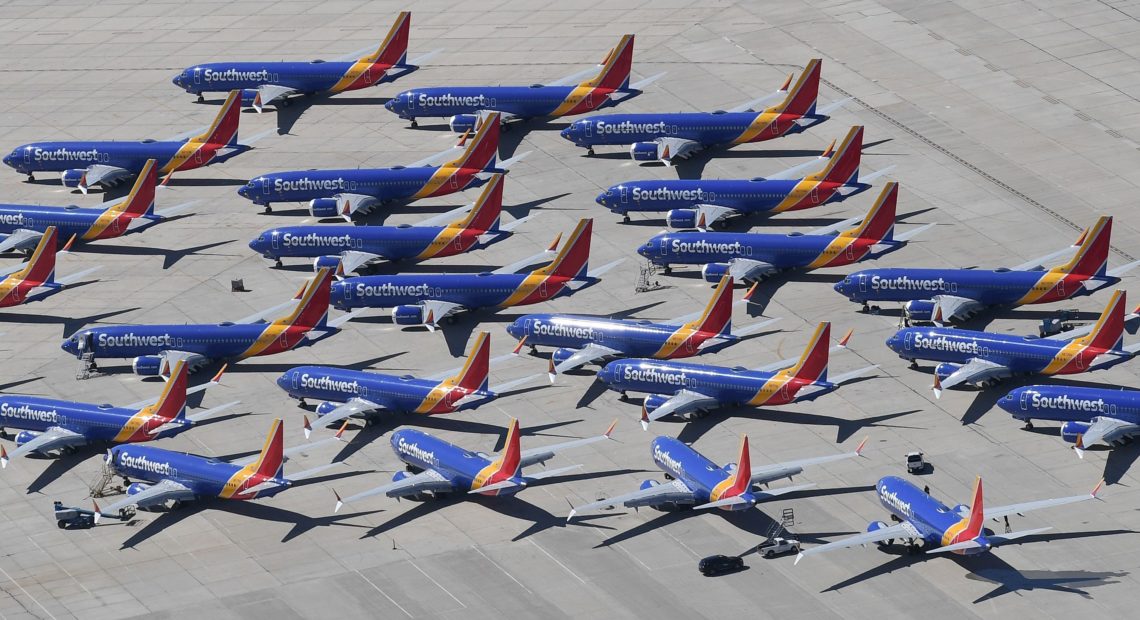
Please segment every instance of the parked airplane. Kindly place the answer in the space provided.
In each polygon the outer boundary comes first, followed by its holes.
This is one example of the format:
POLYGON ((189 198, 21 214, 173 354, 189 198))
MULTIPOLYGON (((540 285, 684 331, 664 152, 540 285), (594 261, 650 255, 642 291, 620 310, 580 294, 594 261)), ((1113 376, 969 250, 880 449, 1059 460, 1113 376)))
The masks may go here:
POLYGON ((184 502, 204 498, 215 498, 231 500, 250 500, 263 497, 271 497, 301 482, 339 465, 335 462, 322 465, 286 477, 283 465, 295 454, 310 450, 326 442, 339 441, 343 430, 334 437, 284 450, 281 419, 275 419, 260 453, 252 457, 228 461, 146 446, 120 445, 108 451, 106 462, 113 471, 125 479, 144 480, 127 485, 127 496, 103 508, 93 499, 95 523, 103 516, 126 519, 130 508, 146 509, 172 502, 175 508, 184 502))
POLYGON ((927 224, 898 235, 894 235, 897 191, 898 183, 889 181, 867 215, 846 220, 806 233, 777 234, 709 232, 663 232, 653 237, 638 249, 638 253, 669 274, 674 264, 699 264, 705 281, 716 282, 726 275, 745 281, 758 281, 784 270, 835 267, 878 258, 905 246, 908 241, 934 224, 927 224))
POLYGON ((903 301, 903 314, 910 321, 932 321, 937 325, 966 319, 990 307, 1047 303, 1090 294, 1103 288, 1120 282, 1120 277, 1140 264, 1137 261, 1106 271, 1113 218, 1102 215, 1092 227, 1083 231, 1075 245, 1008 269, 986 270, 964 269, 919 269, 899 268, 866 270, 852 274, 834 286, 836 291, 853 301, 863 304, 865 310, 872 301, 903 301), (1069 261, 1047 270, 1042 267, 1044 263, 1073 251, 1075 247, 1076 252, 1069 261))
POLYGON ((1104 369, 1131 359, 1140 348, 1140 342, 1123 347, 1125 292, 1117 290, 1096 323, 1045 338, 949 328, 902 328, 886 341, 887 346, 916 366, 919 359, 939 362, 934 371, 934 395, 939 398, 943 390, 965 382, 985 387, 1007 377, 1024 374, 1055 375, 1074 374, 1104 369))
MULTIPOLYGON (((303 404, 308 398, 321 400, 316 409, 321 425, 331 425, 352 416, 377 417, 386 414, 446 414, 479 407, 495 399, 502 393, 535 379, 531 376, 490 389, 488 378, 491 362, 489 333, 481 332, 473 345, 465 363, 460 369, 453 369, 424 378, 359 371, 327 366, 299 366, 286 371, 277 380, 278 386, 303 404)), ((306 416, 305 431, 307 438, 312 428, 306 416)))
MULTIPOLYGON (((741 341, 741 336, 754 332, 780 319, 761 321, 733 333, 731 327, 733 281, 730 275, 721 280, 703 311, 660 324, 648 321, 567 314, 531 314, 522 316, 506 327, 507 332, 519 341, 516 353, 528 344, 533 351, 539 346, 556 347, 551 355, 552 377, 592 362, 622 357, 647 357, 655 359, 676 359, 714 352, 741 341)), ((747 303, 748 295, 740 302, 747 303)))
POLYGON ((223 162, 252 148, 249 143, 238 143, 238 129, 240 114, 240 93, 232 90, 210 127, 196 135, 192 133, 163 141, 149 139, 138 141, 73 141, 39 142, 22 145, 3 158, 3 162, 34 181, 34 173, 52 171, 61 173, 63 184, 67 187, 77 188, 86 193, 89 188, 96 185, 110 186, 138 175, 144 168, 148 159, 160 162, 159 173, 169 176, 178 171, 188 170, 223 162))
POLYGON ((538 117, 559 117, 580 114, 615 105, 641 94, 644 88, 665 74, 661 73, 634 84, 629 84, 634 48, 634 35, 624 35, 616 47, 611 50, 601 64, 552 82, 527 86, 487 86, 419 88, 399 93, 384 105, 388 110, 411 122, 412 127, 417 126, 417 119, 423 117, 450 117, 449 124, 453 131, 463 132, 474 126, 479 113, 491 111, 500 113, 502 123, 538 117), (591 75, 595 77, 578 82, 591 75))
POLYGON ((1025 429, 1033 429, 1033 419, 1061 422, 1060 435, 1066 441, 1074 444, 1078 455, 1083 457, 1083 448, 1104 443, 1112 448, 1140 434, 1140 393, 1126 389, 1041 385, 1032 385, 1014 389, 996 404, 1015 419, 1025 421, 1025 429))
POLYGON ((448 493, 478 494, 496 496, 512 495, 540 481, 571 472, 582 467, 577 465, 548 469, 529 475, 523 474, 523 469, 532 465, 543 464, 560 452, 609 439, 617 422, 613 422, 604 434, 522 451, 520 444, 518 419, 511 419, 504 450, 497 458, 481 452, 472 452, 415 429, 402 429, 393 433, 390 442, 397 457, 408 465, 411 471, 399 471, 393 477, 393 482, 344 498, 334 492, 337 500, 334 512, 346 504, 377 495, 400 498, 424 499, 448 493))
MULTIPOLYGON (((870 366, 838 376, 829 381, 827 375, 830 333, 830 322, 822 322, 818 326, 802 355, 749 370, 741 367, 732 368, 646 359, 619 360, 608 363, 597 376, 611 390, 620 392, 624 400, 626 391, 647 392, 642 411, 642 427, 647 430, 649 423, 671 414, 699 414, 724 406, 772 406, 815 399, 836 389, 842 384, 874 370, 878 366, 870 366)), ((844 348, 852 335, 849 331, 833 350, 844 348)))
POLYGON ((495 173, 484 187, 479 197, 474 203, 425 220, 415 225, 383 226, 299 226, 276 228, 263 232, 248 244, 250 248, 281 266, 283 257, 305 257, 314 259, 314 269, 325 267, 336 270, 338 274, 351 273, 370 263, 378 261, 424 260, 449 256, 487 247, 510 236, 513 230, 533 216, 527 216, 500 227, 504 175, 495 173))
POLYGON ((406 11, 400 13, 380 46, 366 54, 364 50, 329 61, 317 60, 306 62, 224 62, 195 65, 184 70, 172 79, 173 84, 198 97, 199 102, 204 101, 203 93, 240 90, 242 107, 251 106, 258 112, 274 101, 279 107, 288 105, 290 96, 298 94, 334 94, 373 86, 392 81, 418 69, 418 64, 434 53, 426 55, 409 64, 407 60, 411 13, 406 11))
MULTIPOLYGON (((55 277, 58 232, 55 226, 49 226, 43 234, 27 262, 0 269, 0 308, 14 306, 42 300, 61 291, 66 286, 101 268, 97 265, 60 278, 55 277)), ((61 252, 66 252, 72 243, 70 240, 61 252)))
POLYGON ((56 227, 63 238, 75 237, 77 243, 117 237, 129 233, 139 232, 193 205, 187 202, 158 213, 154 211, 157 176, 155 160, 147 160, 130 193, 123 198, 106 202, 94 208, 82 208, 74 205, 65 207, 15 204, 0 204, 0 252, 33 248, 49 225, 56 227))
POLYGON ((660 436, 652 440, 650 450, 654 463, 665 472, 666 482, 649 479, 642 482, 639 490, 572 508, 567 518, 568 523, 576 514, 619 506, 630 508, 648 507, 663 511, 674 511, 689 507, 700 509, 718 508, 729 511, 750 509, 759 503, 781 495, 814 487, 811 483, 774 489, 760 489, 761 486, 802 473, 805 467, 843 460, 860 456, 867 440, 861 442, 854 452, 802 459, 769 465, 751 466, 748 438, 746 434, 742 439, 739 458, 736 463, 721 467, 688 445, 672 437, 660 436))
POLYGON ((343 310, 358 308, 392 308, 393 321, 399 325, 423 326, 434 330, 442 319, 463 310, 512 307, 538 303, 573 293, 598 282, 601 275, 620 263, 621 259, 588 272, 592 219, 582 219, 551 263, 529 272, 514 273, 549 254, 558 242, 558 238, 546 252, 493 271, 476 274, 409 274, 362 276, 343 279, 332 285, 333 306, 343 310))
POLYGON ((211 381, 188 389, 186 363, 180 360, 176 363, 160 396, 121 407, 14 394, 0 394, 0 429, 20 430, 14 437, 17 448, 9 453, 0 445, 0 467, 6 467, 9 460, 33 453, 44 455, 54 452, 64 452, 97 443, 119 444, 151 441, 176 435, 191 428, 197 423, 239 403, 234 401, 189 416, 185 413, 187 396, 218 385, 225 369, 220 370, 211 381))
POLYGON ((846 101, 841 101, 817 110, 817 104, 821 59, 811 59, 790 91, 791 73, 780 89, 773 94, 756 99, 725 111, 660 114, 610 114, 590 117, 576 121, 561 132, 561 136, 593 155, 595 145, 630 145, 631 158, 638 161, 661 161, 670 166, 677 158, 686 158, 710 146, 727 146, 762 141, 801 132, 828 119, 827 115, 846 101), (759 107, 781 97, 781 102, 766 108, 759 107))
POLYGON ((271 203, 308 201, 311 214, 315 217, 343 217, 351 222, 351 215, 368 212, 383 204, 398 200, 412 200, 449 194, 485 184, 496 173, 504 173, 530 153, 523 153, 497 164, 500 130, 496 112, 491 114, 476 128, 473 138, 466 132, 455 147, 409 165, 386 168, 365 168, 279 172, 256 177, 238 190, 238 194, 265 208, 266 213, 271 212, 271 203))
POLYGON ((354 315, 348 314, 331 321, 327 320, 330 284, 334 277, 330 270, 322 269, 301 289, 293 300, 234 322, 214 324, 134 325, 83 328, 62 343, 62 349, 79 358, 89 353, 94 359, 111 358, 134 358, 132 365, 135 373, 142 375, 155 375, 174 360, 185 359, 192 371, 215 360, 237 361, 251 357, 269 355, 309 344, 319 338, 310 335, 313 331, 325 336, 335 333, 341 325, 354 315), (291 306, 291 311, 269 322, 263 321, 291 306))
POLYGON ((830 202, 837 202, 870 188, 870 182, 887 172, 888 168, 860 178, 859 173, 863 128, 855 125, 847 134, 837 150, 833 143, 817 158, 774 175, 746 180, 718 180, 696 179, 630 181, 610 187, 595 198, 599 204, 629 220, 630 212, 665 212, 668 225, 673 228, 705 230, 729 217, 760 213, 777 213, 811 208, 830 202))
POLYGON ((920 544, 929 553, 954 553, 962 555, 972 555, 987 552, 993 548, 1029 536, 1035 536, 1051 529, 1046 527, 1000 534, 987 530, 983 526, 986 519, 998 519, 1012 515, 1023 515, 1030 511, 1096 499, 1103 482, 1095 487, 1090 494, 1043 500, 990 508, 984 507, 982 479, 979 475, 975 480, 972 505, 947 506, 906 480, 888 475, 880 479, 875 487, 879 501, 897 523, 890 525, 881 521, 871 522, 866 533, 803 550, 798 554, 795 563, 808 556, 843 548, 874 543, 891 545, 895 540, 906 541, 911 553, 916 552, 920 544))

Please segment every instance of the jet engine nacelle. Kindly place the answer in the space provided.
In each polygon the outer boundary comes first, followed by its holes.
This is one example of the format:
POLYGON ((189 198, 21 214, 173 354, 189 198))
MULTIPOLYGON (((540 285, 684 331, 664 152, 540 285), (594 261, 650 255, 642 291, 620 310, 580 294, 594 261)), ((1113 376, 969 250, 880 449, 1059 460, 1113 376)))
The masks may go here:
POLYGON ((81 181, 86 173, 86 169, 69 169, 63 171, 61 174, 61 180, 64 186, 70 188, 78 188, 81 181))
POLYGON ((559 364, 570 358, 576 351, 572 349, 564 348, 558 348, 552 352, 552 359, 555 364, 559 364))
POLYGON ((410 472, 402 470, 395 472, 392 477, 392 482, 399 482, 413 475, 415 475, 410 472))
POLYGON ((715 283, 719 283, 723 276, 727 274, 729 270, 729 263, 707 263, 702 268, 702 277, 706 282, 715 283))
POLYGON ((1091 424, 1077 421, 1065 421, 1060 428, 1060 433, 1063 440, 1069 443, 1076 443, 1079 437, 1087 432, 1091 424))
MULTIPOLYGON (((872 521, 867 527, 867 532, 872 532, 880 530, 889 527, 888 524, 882 521, 872 521)), ((881 546, 885 546, 885 542, 881 541, 878 544, 881 546)))
POLYGON ((256 89, 243 89, 241 92, 241 107, 252 107, 258 92, 256 89))
POLYGON ((37 432, 27 431, 21 431, 16 435, 15 440, 17 446, 22 446, 28 443, 33 440, 41 434, 37 432))
POLYGON ((909 321, 916 322, 927 322, 931 321, 934 313, 935 306, 935 302, 927 300, 913 300, 903 304, 903 311, 904 315, 909 321))
POLYGON ((136 482, 131 484, 127 487, 126 493, 131 496, 136 495, 148 489, 151 485, 143 483, 136 482))
POLYGON ((315 409, 315 413, 319 416, 323 416, 329 414, 339 406, 339 403, 335 403, 327 401, 319 403, 315 409))
POLYGON ((652 413, 667 402, 670 398, 670 396, 657 394, 650 394, 644 398, 644 405, 647 412, 652 413))
POLYGON ((334 198, 318 198, 310 201, 309 208, 311 215, 318 218, 335 217, 339 216, 338 207, 338 201, 334 198))
POLYGON ((140 356, 135 358, 132 363, 132 368, 134 373, 141 376, 156 376, 160 374, 163 364, 163 360, 162 356, 149 355, 145 356, 140 356))
POLYGON ((640 142, 630 145, 630 154, 633 160, 638 161, 660 161, 661 157, 660 144, 653 142, 640 142))
POLYGON ((318 271, 323 268, 329 268, 335 275, 340 273, 341 258, 339 256, 327 255, 314 258, 314 271, 318 271))
POLYGON ((935 369, 935 374, 941 381, 947 378, 952 374, 961 368, 961 365, 950 363, 940 363, 935 369))
POLYGON ((667 212, 666 217, 667 225, 673 229, 692 229, 696 228, 698 215, 697 209, 673 209, 667 212))
POLYGON ((397 325, 414 326, 423 325, 425 321, 424 310, 424 306, 414 305, 402 305, 392 308, 392 314, 393 320, 397 325))
POLYGON ((451 130, 456 133, 464 133, 474 129, 478 121, 477 115, 467 114, 461 114, 450 117, 449 124, 451 130))

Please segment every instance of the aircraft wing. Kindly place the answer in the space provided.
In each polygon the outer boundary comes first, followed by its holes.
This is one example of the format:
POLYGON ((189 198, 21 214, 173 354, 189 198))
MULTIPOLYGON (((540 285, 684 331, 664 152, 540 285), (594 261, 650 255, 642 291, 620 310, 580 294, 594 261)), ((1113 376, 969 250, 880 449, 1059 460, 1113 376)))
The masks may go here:
MULTIPOLYGON (((788 358, 762 366, 753 368, 754 371, 767 372, 773 372, 788 368, 796 364, 799 360, 799 356, 788 358)), ((837 344, 829 348, 829 354, 833 354, 839 351, 847 348, 846 344, 853 334, 853 330, 849 330, 837 344)))
POLYGON ((753 280, 758 280, 779 270, 775 266, 767 262, 744 258, 732 258, 728 264, 728 274, 738 281, 753 280))
POLYGON ((61 286, 66 286, 79 281, 83 278, 101 269, 101 266, 94 266, 60 277, 56 277, 55 283, 61 286))
POLYGON ((447 316, 463 310, 464 306, 456 303, 436 300, 424 300, 419 304, 424 308, 425 318, 423 325, 433 332, 438 326, 438 322, 447 316))
POLYGON ((694 504, 696 500, 694 492, 680 480, 676 479, 670 482, 655 485, 640 490, 572 508, 566 520, 571 520, 575 515, 584 512, 588 512, 619 505, 632 508, 663 505, 668 503, 683 504, 694 504))
POLYGON ((831 235, 855 225, 862 221, 864 216, 856 216, 858 217, 849 218, 824 227, 818 228, 810 231, 804 234, 814 236, 831 235))
POLYGON ((406 165, 407 168, 422 167, 437 167, 460 156, 466 150, 461 139, 460 144, 430 156, 406 165))
POLYGON ((788 91, 785 89, 781 89, 769 94, 751 100, 726 110, 726 112, 733 113, 750 112, 748 111, 757 112, 767 107, 768 104, 786 96, 788 91))
POLYGON ((942 391, 962 383, 980 381, 992 378, 1003 378, 1012 375, 1011 370, 1006 366, 980 358, 972 358, 945 379, 938 379, 936 374, 933 390, 936 398, 940 398, 942 391))
POLYGON ((351 217, 358 212, 366 212, 370 210, 380 203, 379 199, 371 195, 348 193, 341 193, 334 196, 337 203, 337 211, 343 219, 351 223, 351 217))
POLYGON ((187 500, 194 499, 195 495, 191 489, 180 483, 169 479, 165 479, 139 492, 125 497, 104 508, 100 508, 96 502, 94 512, 94 518, 97 524, 101 516, 109 516, 115 518, 120 518, 120 510, 132 506, 136 506, 140 508, 161 504, 171 500, 187 500))
POLYGON ((121 180, 133 177, 135 173, 120 167, 101 164, 94 164, 88 167, 77 188, 86 195, 89 187, 99 184, 109 184, 121 180))
POLYGON ((541 252, 491 271, 491 273, 500 274, 513 274, 526 267, 551 259, 557 255, 557 247, 561 239, 561 233, 551 245, 541 252))
POLYGON ((568 358, 560 363, 555 368, 555 373, 560 374, 580 367, 586 364, 605 357, 615 355, 620 355, 623 353, 616 349, 595 343, 590 343, 577 351, 568 358))
POLYGON ((13 250, 24 249, 31 249, 35 247, 43 236, 43 232, 25 229, 18 229, 6 236, 0 243, 0 253, 9 252, 13 250))
POLYGON ((650 414, 643 413, 641 423, 644 430, 648 430, 649 423, 671 414, 680 414, 706 407, 715 407, 720 405, 719 401, 715 398, 696 392, 684 388, 668 400, 650 414))
POLYGON ((1102 443, 1111 444, 1122 439, 1140 434, 1140 425, 1129 423, 1119 419, 1105 416, 1098 416, 1092 419, 1092 423, 1086 431, 1081 435, 1075 447, 1079 456, 1083 457, 1083 449, 1089 446, 1102 443))
POLYGON ((932 313, 933 322, 939 326, 943 326, 944 323, 955 320, 971 311, 981 308, 983 304, 973 299, 951 295, 937 295, 932 298, 934 305, 932 313))
MULTIPOLYGON (((210 381, 188 388, 186 392, 188 396, 208 389, 220 385, 220 381, 229 365, 223 365, 210 381)), ((158 400, 159 396, 150 398, 123 406, 129 409, 136 409, 155 404, 158 400)), ((165 381, 169 381, 169 377, 164 377, 165 381)))
POLYGON ((341 268, 344 273, 351 273, 370 262, 378 260, 382 260, 386 257, 373 253, 365 252, 354 250, 346 250, 340 254, 340 258, 341 268))
POLYGON ((662 147, 661 154, 661 160, 671 167, 674 159, 685 159, 704 149, 704 145, 695 141, 681 138, 666 137, 653 140, 662 147))
POLYGON ((795 563, 808 556, 854 546, 875 543, 898 538, 919 538, 920 536, 913 526, 908 523, 904 522, 886 527, 806 549, 800 552, 795 559, 795 563))
MULTIPOLYGON (((933 227, 938 223, 934 222, 931 222, 892 236, 895 242, 906 242, 916 237, 927 230, 933 227)), ((875 247, 875 251, 879 251, 879 246, 878 243, 875 247)))
MULTIPOLYGON (((381 410, 385 407, 379 403, 356 397, 355 397, 335 408, 328 413, 318 418, 318 424, 327 426, 341 421, 353 416, 368 412, 381 410)), ((311 430, 307 425, 305 431, 306 440, 309 437, 311 430)))
POLYGON ((823 168, 830 159, 830 154, 836 143, 833 141, 824 154, 804 163, 799 164, 768 176, 754 178, 753 181, 772 180, 793 180, 802 178, 823 168))
MULTIPOLYGON (((1092 331, 1096 324, 1094 323, 1090 323, 1077 327, 1071 330, 1064 331, 1049 337, 1051 339, 1070 340, 1087 335, 1092 331)), ((1135 310, 1124 317, 1125 324, 1140 317, 1140 305, 1135 310)))
POLYGON ((1056 260, 1064 256, 1075 252, 1079 245, 1073 245, 1063 249, 1044 255, 1010 268, 1012 271, 1029 271, 1042 270, 1046 268, 1046 263, 1056 260))
MULTIPOLYGON (((615 420, 603 435, 573 440, 547 446, 522 451, 520 455, 520 467, 525 467, 536 464, 542 463, 554 457, 558 452, 610 439, 617 420, 615 420)), ((533 478, 536 476, 528 476, 533 478)))
POLYGON ((865 438, 853 452, 816 457, 801 459, 768 465, 756 466, 751 469, 751 484, 755 485, 768 483, 783 478, 788 478, 802 472, 804 467, 823 464, 853 458, 860 456, 866 442, 865 438))
POLYGON ((997 519, 1014 514, 1021 515, 1032 511, 1096 499, 1104 481, 1100 481, 1090 493, 1066 497, 1033 501, 997 507, 985 507, 984 514, 986 519, 997 519))
POLYGON ((810 400, 820 395, 819 393, 829 389, 833 386, 840 385, 854 379, 865 375, 879 368, 879 365, 870 365, 859 369, 831 377, 828 384, 809 384, 800 389, 796 394, 797 401, 810 400))
POLYGON ((350 503, 369 497, 382 494, 391 497, 403 497, 425 492, 447 492, 454 491, 455 487, 451 481, 436 470, 428 469, 414 475, 341 499, 337 494, 337 502, 334 512, 338 511, 343 504, 350 503))
POLYGON ((71 446, 86 445, 87 438, 80 434, 62 427, 52 427, 46 431, 38 435, 32 440, 17 447, 9 454, 0 449, 0 468, 6 467, 9 460, 36 452, 43 452, 71 446))
POLYGON ((294 88, 280 85, 270 84, 264 84, 258 87, 252 106, 258 113, 262 112, 264 106, 279 98, 287 96, 298 91, 294 88))

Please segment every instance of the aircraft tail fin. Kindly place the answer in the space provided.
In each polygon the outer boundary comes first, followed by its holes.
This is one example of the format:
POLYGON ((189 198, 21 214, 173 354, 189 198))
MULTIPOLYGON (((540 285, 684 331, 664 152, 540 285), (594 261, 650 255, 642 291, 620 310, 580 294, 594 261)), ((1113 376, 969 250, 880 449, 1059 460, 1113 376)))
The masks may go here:
POLYGON ((490 333, 480 332, 470 352, 464 365, 460 371, 453 379, 456 386, 469 390, 486 390, 488 386, 490 342, 490 333))
POLYGON ((319 270, 315 276, 304 286, 296 297, 299 301, 291 313, 274 321, 278 323, 312 328, 323 327, 326 323, 330 301, 331 285, 333 278, 333 271, 327 267, 319 270))
POLYGON ((462 146, 466 149, 455 159, 448 162, 443 166, 458 168, 491 171, 496 171, 496 165, 500 140, 500 112, 481 113, 473 137, 466 134, 460 139, 458 146, 462 146))
POLYGON ((229 94, 209 128, 203 133, 190 140, 195 142, 231 146, 238 146, 238 129, 241 111, 241 90, 233 90, 229 94))
POLYGON ((742 437, 739 457, 734 471, 731 480, 730 486, 723 495, 725 497, 733 497, 738 496, 748 491, 751 484, 751 472, 749 442, 748 435, 742 437))
POLYGON ((410 30, 411 12, 405 11, 399 14, 384 40, 375 52, 362 58, 357 61, 392 66, 398 66, 406 64, 410 30))
POLYGON ((29 283, 40 284, 53 284, 55 280, 56 257, 58 237, 58 229, 54 226, 48 226, 26 264, 23 268, 13 274, 19 279, 29 283))
POLYGON ((863 138, 863 126, 853 126, 840 144, 831 154, 828 162, 822 170, 810 176, 810 179, 818 181, 828 181, 843 184, 850 184, 858 182, 863 138))
POLYGON ((583 279, 587 277, 592 231, 592 218, 587 218, 579 221, 577 226, 554 259, 547 265, 532 272, 533 275, 548 276, 553 275, 565 277, 571 279, 583 279))
POLYGON ((589 88, 605 88, 615 90, 623 90, 629 87, 630 76, 631 72, 635 37, 631 34, 623 35, 617 45, 610 50, 602 63, 602 68, 596 76, 582 83, 578 86, 589 88))
POLYGON ((111 208, 117 210, 123 214, 134 216, 150 216, 154 214, 155 200, 155 192, 157 184, 157 169, 156 160, 148 159, 129 193, 122 200, 111 208))
POLYGON ((797 363, 788 371, 792 376, 810 383, 815 382, 826 382, 829 358, 830 334, 831 322, 821 322, 817 327, 811 339, 797 363))
POLYGON ((1080 339, 1081 344, 1105 350, 1113 350, 1122 348, 1125 323, 1125 313, 1126 295, 1123 290, 1116 290, 1090 333, 1080 339))
POLYGON ((975 480, 970 507, 970 512, 963 529, 957 538, 957 542, 961 541, 972 540, 978 537, 983 533, 984 515, 984 508, 983 485, 981 476, 977 476, 975 480))
POLYGON ((482 191, 469 212, 463 218, 452 223, 451 227, 489 232, 498 232, 502 210, 503 174, 494 174, 484 186, 482 191))
POLYGON ((771 111, 804 116, 814 114, 818 96, 822 59, 811 59, 798 79, 788 92, 783 101, 769 110, 771 111))
POLYGON ((858 226, 843 232, 840 236, 854 238, 862 238, 869 239, 875 242, 891 241, 894 233, 898 187, 898 183, 893 181, 885 184, 882 191, 869 211, 858 226))
POLYGON ((517 418, 512 418, 508 431, 503 452, 499 459, 499 472, 506 474, 512 477, 518 476, 521 471, 521 449, 519 423, 517 418))
POLYGON ((725 335, 731 333, 731 321, 733 305, 732 299, 734 283, 733 276, 725 275, 721 279, 701 316, 692 322, 690 326, 701 332, 725 335))
POLYGON ((1058 269, 1064 272, 1096 277, 1105 277, 1111 240, 1112 216, 1100 216, 1092 227, 1083 232, 1078 243, 1079 247, 1072 258, 1058 269))
POLYGON ((186 410, 188 375, 188 368, 184 359, 178 359, 169 373, 170 378, 166 383, 160 397, 151 408, 151 413, 160 419, 171 420, 185 418, 186 410))
POLYGON ((267 477, 278 478, 282 477, 284 460, 283 437, 283 426, 281 418, 277 418, 273 422, 268 434, 264 445, 257 460, 250 466, 256 473, 267 477))

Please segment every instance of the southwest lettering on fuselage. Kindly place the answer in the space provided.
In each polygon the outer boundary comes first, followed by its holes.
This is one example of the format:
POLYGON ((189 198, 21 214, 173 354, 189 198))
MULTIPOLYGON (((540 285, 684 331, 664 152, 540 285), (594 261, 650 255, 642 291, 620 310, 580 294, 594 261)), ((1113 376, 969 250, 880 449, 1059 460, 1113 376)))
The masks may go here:
POLYGON ((671 244, 671 251, 675 253, 708 254, 712 253, 723 254, 743 254, 743 245, 738 241, 730 243, 716 243, 701 239, 696 241, 688 242, 682 241, 678 239, 674 239, 671 244))
POLYGON ((886 485, 880 487, 880 500, 889 507, 897 511, 909 519, 914 519, 914 513, 911 504, 903 500, 894 492, 886 490, 886 485))
POLYGON ((1055 409, 1088 412, 1104 413, 1106 410, 1105 401, 1099 398, 1095 400, 1074 398, 1064 394, 1059 396, 1053 397, 1043 396, 1039 393, 1033 392, 1031 397, 1031 401, 1033 408, 1040 409, 1055 409))
POLYGON ((0 404, 0 417, 43 422, 48 423, 57 423, 59 417, 56 409, 39 409, 26 404, 15 407, 6 403, 0 404))
POLYGON ((146 455, 132 456, 124 451, 119 453, 118 464, 122 467, 150 473, 162 476, 173 476, 176 472, 169 462, 160 462, 149 459, 146 455))
POLYGON ((387 282, 379 285, 367 285, 359 282, 356 286, 356 296, 360 298, 369 297, 404 296, 425 297, 430 295, 431 286, 427 284, 403 285, 398 285, 387 282))
POLYGON ((421 107, 442 107, 447 108, 461 106, 476 108, 493 108, 496 104, 495 98, 485 97, 484 95, 458 96, 447 93, 433 96, 423 93, 419 93, 417 100, 417 105, 421 107))
POLYGON ((943 291, 948 289, 947 284, 944 278, 930 279, 913 279, 906 275, 892 278, 884 278, 874 274, 870 279, 870 287, 874 290, 894 290, 917 291, 943 291))
POLYGON ((682 463, 672 457, 668 451, 662 450, 660 446, 655 444, 653 448, 653 458, 660 466, 675 473, 680 473, 682 470, 682 463))
POLYGON ((293 191, 330 190, 342 190, 347 189, 345 181, 341 176, 335 179, 314 179, 307 177, 303 177, 293 180, 286 179, 278 177, 273 182, 274 191, 278 192, 293 191))
POLYGON ((281 235, 281 243, 287 247, 319 247, 323 246, 336 247, 351 247, 353 237, 349 234, 328 236, 313 232, 302 235, 296 235, 286 232, 281 235))
POLYGON ((25 219, 23 213, 17 213, 13 214, 9 213, 0 214, 0 224, 8 226, 21 226, 25 225, 25 219))
POLYGON ((436 457, 434 451, 425 450, 419 447, 418 443, 409 443, 401 436, 398 441, 397 447, 402 454, 408 455, 422 462, 436 467, 439 463, 436 457))
POLYGON ((267 70, 247 71, 242 71, 235 69, 228 69, 223 71, 219 71, 208 68, 204 68, 202 72, 202 79, 207 82, 220 81, 247 81, 266 82, 270 81, 270 74, 267 70))
POLYGON ((709 201, 715 200, 716 196, 715 192, 705 192, 702 188, 690 189, 680 189, 674 190, 667 187, 659 187, 651 190, 633 186, 631 193, 633 201, 672 201, 676 200, 709 201))
POLYGON ((600 134, 631 134, 648 133, 663 134, 668 133, 668 125, 663 121, 644 123, 637 123, 630 121, 624 121, 616 123, 608 123, 604 121, 597 121, 595 125, 595 131, 600 134))
POLYGON ((305 372, 300 378, 301 385, 306 388, 322 390, 326 390, 350 393, 356 393, 359 389, 359 384, 356 380, 350 381, 337 380, 327 376, 314 377, 305 372))
POLYGON ((163 346, 172 347, 176 344, 174 340, 169 334, 153 335, 140 335, 132 333, 127 333, 120 336, 116 336, 103 333, 98 333, 97 344, 100 347, 161 347, 163 346))
POLYGON ((100 151, 94 148, 87 150, 73 150, 63 147, 51 150, 47 150, 37 147, 33 151, 33 159, 38 162, 45 161, 97 161, 100 155, 100 151))
POLYGON ((687 377, 684 372, 678 373, 673 373, 659 370, 653 367, 647 368, 638 368, 627 365, 623 369, 623 379, 627 381, 634 381, 656 383, 662 383, 670 385, 685 385, 687 377))
POLYGON ((532 330, 536 335, 540 335, 571 338, 583 340, 595 340, 599 335, 593 328, 576 326, 563 323, 554 323, 535 320, 532 330))
POLYGON ((945 336, 928 337, 919 332, 914 332, 914 344, 915 348, 937 351, 952 352, 976 355, 980 354, 980 349, 976 341, 966 341, 950 339, 945 336))

